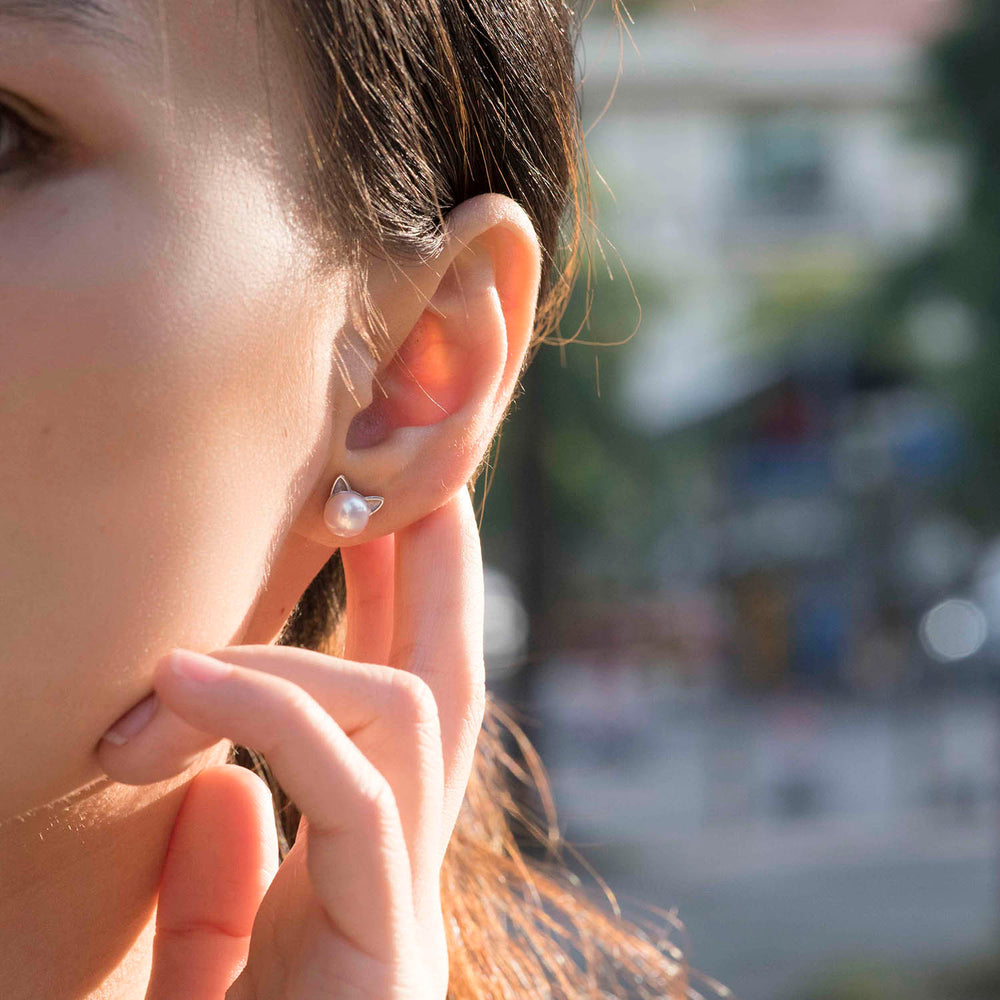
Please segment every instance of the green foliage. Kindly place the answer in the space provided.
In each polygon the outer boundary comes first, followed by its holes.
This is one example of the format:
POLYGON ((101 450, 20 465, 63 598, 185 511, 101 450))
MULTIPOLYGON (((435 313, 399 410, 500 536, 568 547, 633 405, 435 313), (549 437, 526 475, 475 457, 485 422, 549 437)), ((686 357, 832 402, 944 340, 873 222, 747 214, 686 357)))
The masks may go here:
POLYGON ((802 1000, 930 1000, 928 994, 921 990, 915 976, 883 965, 873 964, 850 963, 836 969, 806 987, 799 995, 802 1000))
POLYGON ((757 344, 780 346, 791 340, 802 326, 822 311, 835 309, 848 295, 858 292, 863 276, 854 254, 837 253, 818 257, 799 257, 768 278, 760 278, 755 304, 746 319, 746 327, 757 344))
POLYGON ((1000 956, 989 954, 969 961, 928 967, 919 965, 893 966, 886 963, 851 961, 832 967, 824 974, 811 980, 792 995, 794 1000, 991 1000, 1000 994, 1000 956))
POLYGON ((916 132, 952 141, 963 151, 969 172, 969 187, 958 226, 931 245, 885 271, 871 289, 856 300, 852 316, 869 357, 909 370, 913 379, 952 403, 965 417, 974 443, 972 468, 954 501, 980 526, 992 531, 1000 528, 1000 514, 994 501, 1000 488, 1000 401, 997 381, 1000 365, 1000 101, 1000 6, 992 0, 965 0, 959 24, 930 45, 925 56, 932 83, 931 97, 919 106, 910 124, 916 132), (957 300, 969 308, 976 347, 963 364, 936 367, 920 363, 909 344, 907 320, 915 308, 934 298, 957 300))

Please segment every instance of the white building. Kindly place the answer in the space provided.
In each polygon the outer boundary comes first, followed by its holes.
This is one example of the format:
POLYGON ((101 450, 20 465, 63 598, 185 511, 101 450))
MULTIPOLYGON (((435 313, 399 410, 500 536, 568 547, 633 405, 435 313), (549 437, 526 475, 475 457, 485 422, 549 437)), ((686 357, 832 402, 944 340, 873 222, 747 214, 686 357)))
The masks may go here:
MULTIPOLYGON (((617 248, 629 272, 662 282, 671 305, 651 313, 647 306, 631 355, 627 418, 647 429, 667 430, 699 418, 739 400, 771 377, 775 330, 766 329, 768 308, 817 300, 857 287, 876 266, 920 245, 954 218, 963 188, 963 165, 957 152, 911 132, 908 116, 928 94, 921 46, 954 17, 952 0, 675 0, 657 12, 646 9, 623 42, 621 76, 609 111, 587 136, 591 160, 613 191, 613 202, 597 181, 599 231, 617 248)), ((613 26, 592 16, 585 24, 584 115, 592 123, 608 97, 619 69, 619 40, 613 26)))

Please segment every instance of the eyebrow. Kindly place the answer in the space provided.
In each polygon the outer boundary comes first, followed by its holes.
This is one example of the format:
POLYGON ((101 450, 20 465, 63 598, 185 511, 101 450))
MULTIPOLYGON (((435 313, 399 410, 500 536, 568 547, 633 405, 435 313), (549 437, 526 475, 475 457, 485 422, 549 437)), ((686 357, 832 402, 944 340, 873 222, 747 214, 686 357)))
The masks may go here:
POLYGON ((122 20, 101 0, 0 0, 0 24, 6 19, 30 23, 59 25, 71 29, 86 40, 108 47, 118 44, 137 46, 136 39, 122 28, 122 20))

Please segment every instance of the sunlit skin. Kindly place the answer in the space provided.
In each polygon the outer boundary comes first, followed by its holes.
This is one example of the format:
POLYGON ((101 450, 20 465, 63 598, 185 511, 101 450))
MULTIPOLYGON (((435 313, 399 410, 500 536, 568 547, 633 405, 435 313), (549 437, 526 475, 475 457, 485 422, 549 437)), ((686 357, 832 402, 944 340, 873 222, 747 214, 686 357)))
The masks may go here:
POLYGON ((348 322, 347 273, 318 271, 308 237, 285 210, 295 179, 291 100, 281 52, 268 37, 273 119, 269 122, 250 3, 222 0, 106 3, 120 37, 86 38, 62 20, 26 20, 0 0, 0 539, 3 548, 0 650, 0 995, 7 1000, 190 1000, 350 996, 444 998, 447 978, 436 877, 468 778, 482 707, 482 573, 478 534, 464 484, 475 470, 515 389, 532 330, 540 270, 539 244, 525 211, 502 195, 481 195, 449 213, 444 252, 421 267, 373 261, 370 287, 392 342, 378 358, 348 322), (364 532, 343 544, 349 598, 346 660, 271 645, 301 593, 338 545, 321 516, 333 482, 341 472, 358 491, 387 498, 364 532), (306 832, 279 871, 270 796, 261 780, 245 769, 222 766, 232 740, 263 750, 304 814, 306 832), (192 650, 235 665, 233 676, 199 692, 168 668, 172 649, 192 650), (101 739, 114 722, 154 690, 160 703, 149 726, 121 747, 101 739), (57 141, 38 153, 32 130, 57 141), (311 824, 326 832, 308 855, 311 824), (349 385, 335 361, 338 351, 349 366, 349 385))

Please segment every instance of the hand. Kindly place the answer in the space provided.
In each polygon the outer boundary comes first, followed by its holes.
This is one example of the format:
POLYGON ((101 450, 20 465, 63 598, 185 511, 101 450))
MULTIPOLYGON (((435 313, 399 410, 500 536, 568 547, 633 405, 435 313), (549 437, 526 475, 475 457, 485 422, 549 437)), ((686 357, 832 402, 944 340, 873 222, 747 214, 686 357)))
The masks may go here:
POLYGON ((207 768, 193 779, 177 817, 161 880, 148 1000, 318 1000, 322 997, 388 1000, 444 1000, 448 983, 448 960, 439 886, 440 867, 466 790, 484 710, 482 556, 471 501, 464 488, 444 506, 405 530, 343 551, 348 597, 346 659, 291 647, 237 645, 213 651, 208 662, 233 665, 221 679, 203 684, 186 681, 172 672, 168 656, 158 663, 153 683, 164 708, 181 717, 203 738, 198 751, 226 737, 265 754, 275 776, 303 814, 295 843, 280 868, 270 793, 258 776, 236 765, 207 768))

